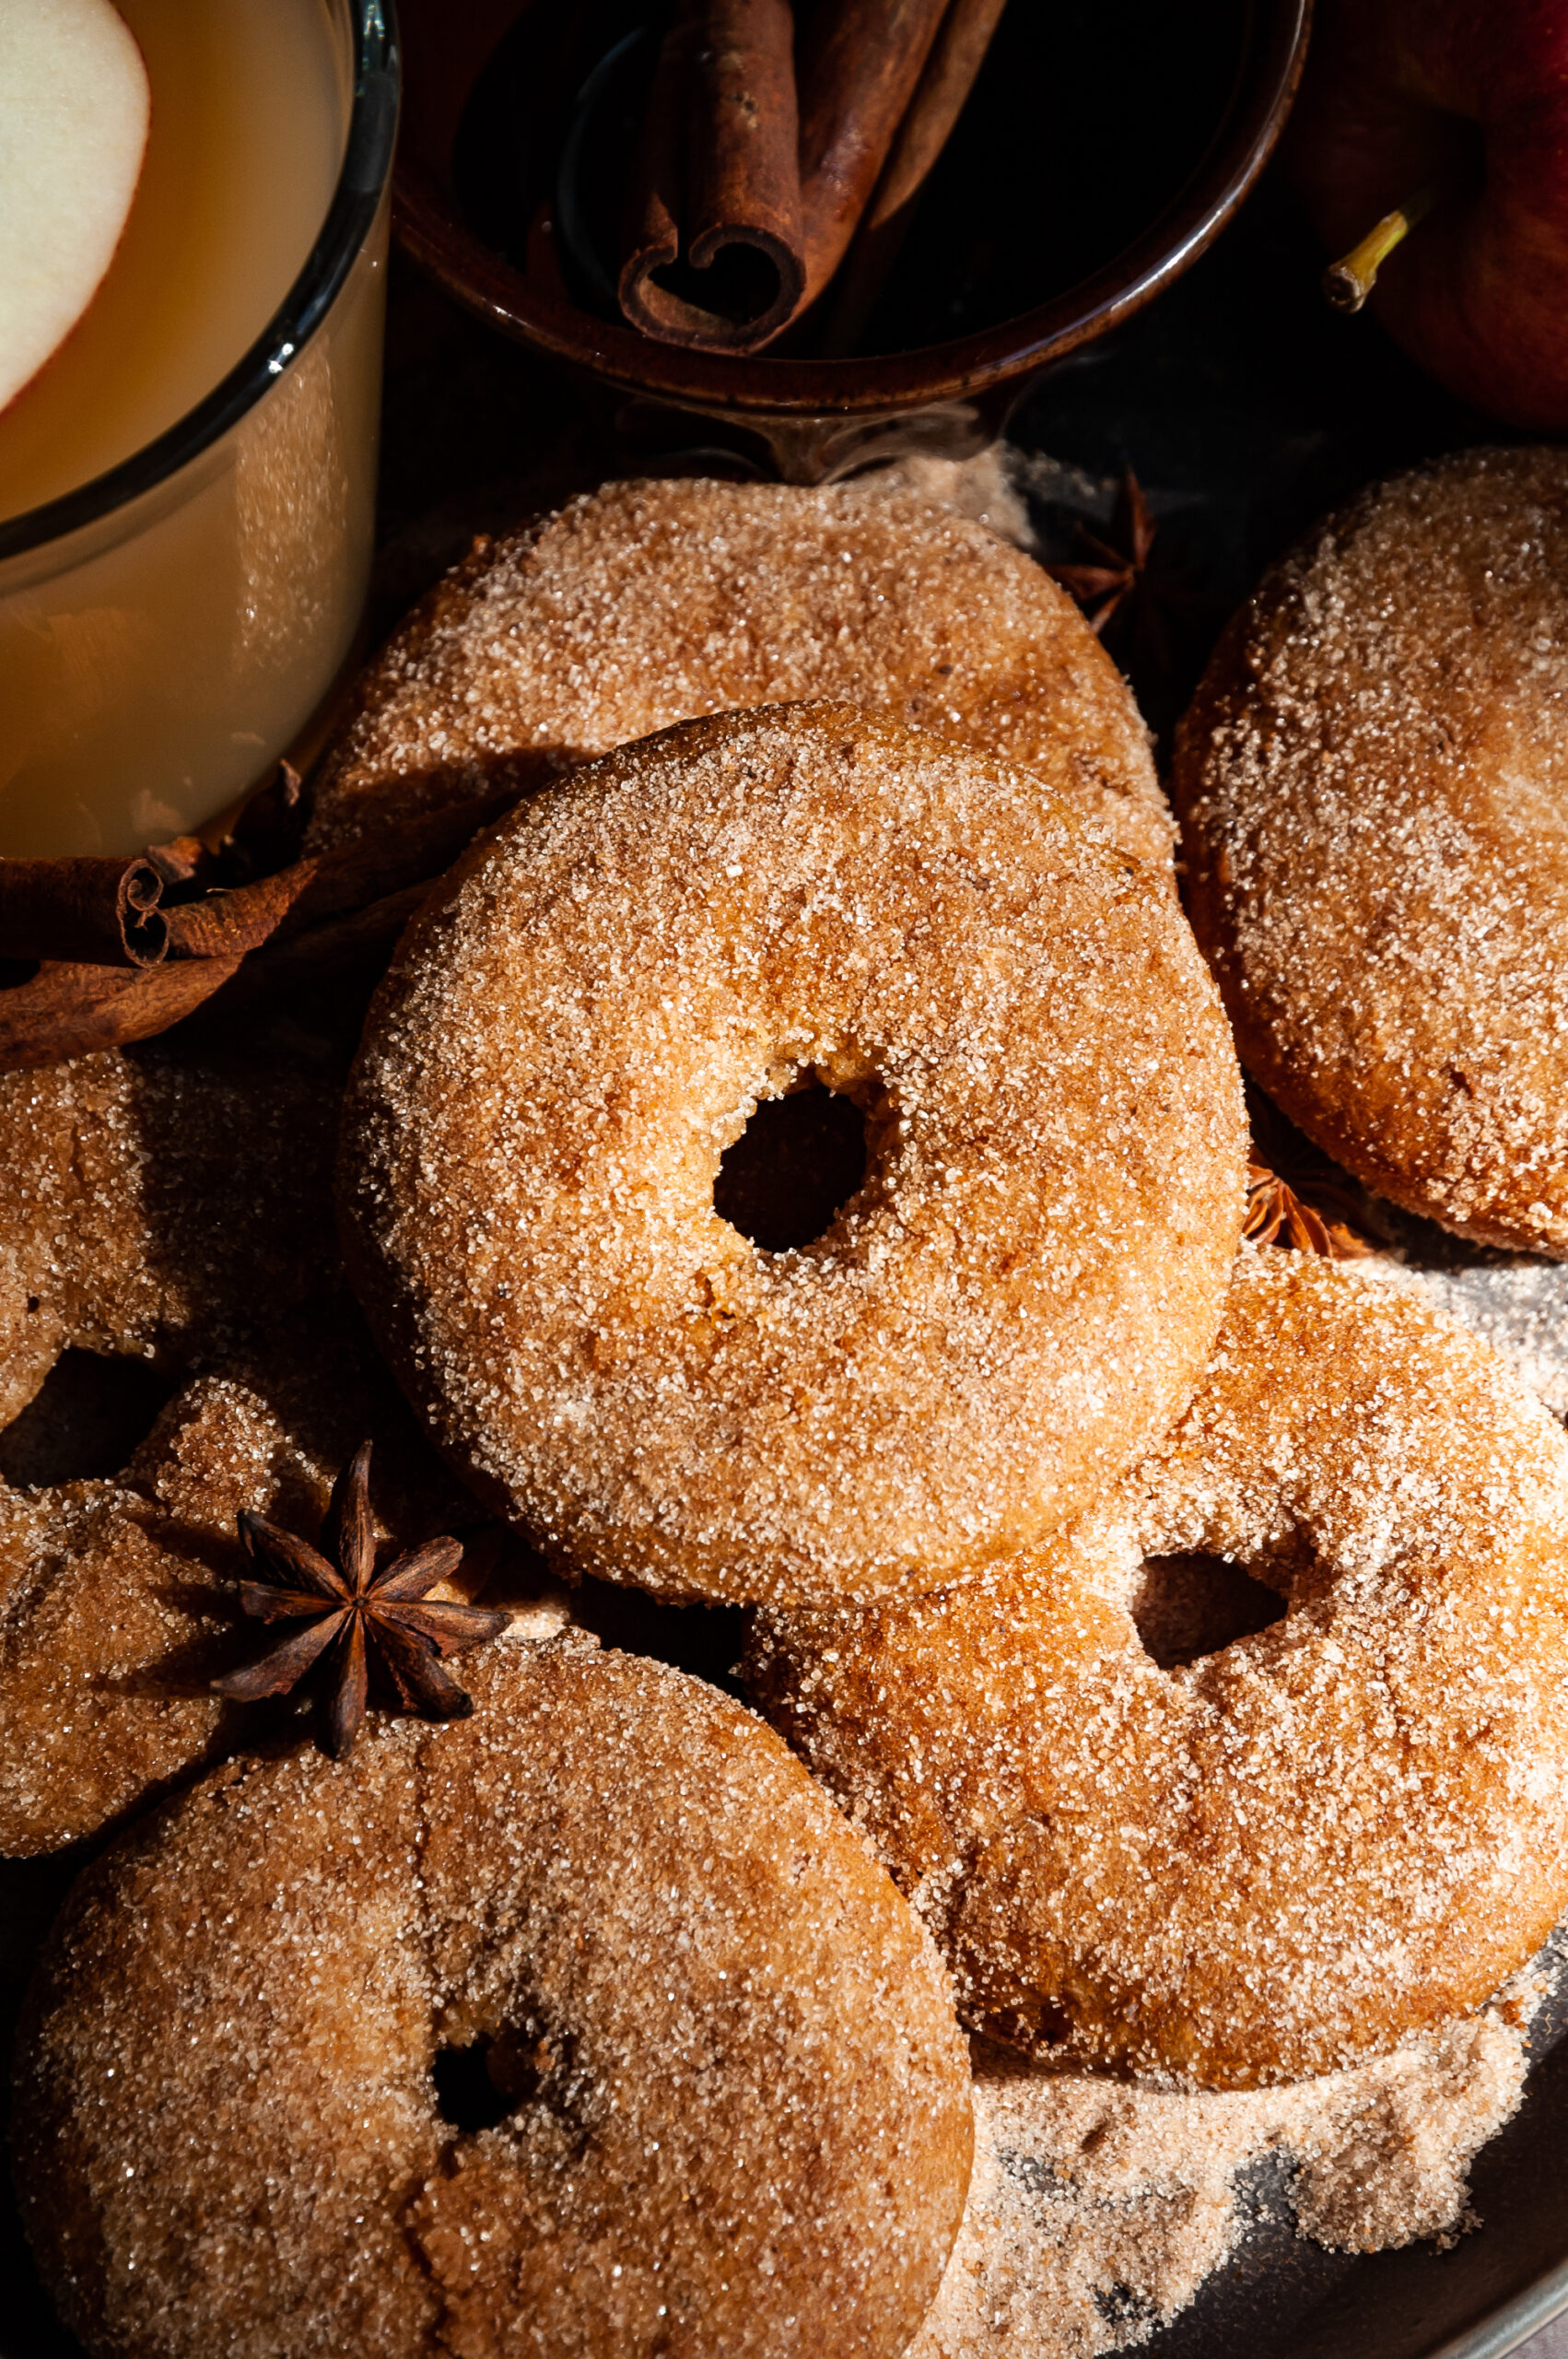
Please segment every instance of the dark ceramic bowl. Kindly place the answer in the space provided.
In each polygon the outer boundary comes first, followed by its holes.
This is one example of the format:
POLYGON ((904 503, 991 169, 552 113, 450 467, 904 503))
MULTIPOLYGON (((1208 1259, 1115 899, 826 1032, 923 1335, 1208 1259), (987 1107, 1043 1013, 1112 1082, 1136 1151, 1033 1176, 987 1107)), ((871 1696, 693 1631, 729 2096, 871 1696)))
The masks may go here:
POLYGON ((396 229, 410 253, 477 315, 610 392, 623 435, 722 446, 790 480, 818 481, 912 449, 960 456, 984 446, 1037 372, 1129 317, 1192 264, 1228 221, 1261 170, 1288 114, 1304 58, 1312 0, 1012 0, 968 106, 925 193, 907 243, 855 358, 822 358, 797 348, 742 358, 657 344, 625 324, 610 299, 624 176, 642 111, 655 42, 648 0, 605 0, 562 12, 548 0, 401 0, 406 98, 395 186, 396 229))

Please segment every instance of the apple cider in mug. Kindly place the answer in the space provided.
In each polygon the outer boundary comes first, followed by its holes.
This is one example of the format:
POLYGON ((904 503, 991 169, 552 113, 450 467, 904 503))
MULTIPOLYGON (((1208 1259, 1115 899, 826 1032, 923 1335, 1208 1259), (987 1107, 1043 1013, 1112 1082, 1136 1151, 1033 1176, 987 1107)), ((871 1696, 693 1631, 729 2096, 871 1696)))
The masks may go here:
POLYGON ((342 0, 0 0, 0 855, 128 851, 201 824, 242 795, 306 727, 350 651, 365 589, 371 526, 385 224, 373 187, 354 252, 323 256, 322 237, 343 170, 365 24, 342 0))

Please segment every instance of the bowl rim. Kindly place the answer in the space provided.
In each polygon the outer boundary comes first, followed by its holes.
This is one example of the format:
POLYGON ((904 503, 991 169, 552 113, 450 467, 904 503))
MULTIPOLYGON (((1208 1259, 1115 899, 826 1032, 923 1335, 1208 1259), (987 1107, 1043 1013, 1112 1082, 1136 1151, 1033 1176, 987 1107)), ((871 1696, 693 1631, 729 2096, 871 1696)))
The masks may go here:
POLYGON ((1225 111, 1205 154, 1149 229, 1098 271, 1049 301, 968 336, 897 354, 831 359, 787 359, 706 353, 662 344, 583 311, 564 295, 530 280, 476 237, 458 214, 446 176, 449 158, 435 160, 419 143, 416 96, 411 100, 394 176, 394 228, 415 260, 489 324, 620 389, 698 411, 801 417, 884 412, 972 395, 1059 358, 1141 308, 1199 258, 1233 216, 1258 177, 1282 131, 1305 63, 1314 0, 1246 0, 1246 32, 1225 111))
POLYGON ((295 361, 323 323, 375 223, 393 158, 400 105, 401 70, 393 0, 344 0, 350 40, 351 95, 344 157, 328 212, 309 254, 282 303, 256 339, 209 394, 158 437, 111 468, 64 495, 0 522, 0 560, 6 560, 63 539, 129 504, 175 475, 238 423, 295 361))

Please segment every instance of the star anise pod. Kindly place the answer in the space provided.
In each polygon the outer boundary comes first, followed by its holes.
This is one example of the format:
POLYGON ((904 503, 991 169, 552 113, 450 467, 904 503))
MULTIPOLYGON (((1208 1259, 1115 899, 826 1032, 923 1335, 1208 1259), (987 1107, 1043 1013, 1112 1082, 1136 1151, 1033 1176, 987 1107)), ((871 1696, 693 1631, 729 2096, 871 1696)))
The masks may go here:
POLYGON ((1075 525, 1075 541, 1088 561, 1048 564, 1045 569, 1078 601, 1093 631, 1112 650, 1139 689, 1159 697, 1178 680, 1182 644, 1207 618, 1208 604, 1175 569, 1153 558, 1159 530, 1135 472, 1129 466, 1124 473, 1110 522, 1103 537, 1080 520, 1075 525))
MULTIPOLYGON (((1282 1241, 1298 1250, 1337 1260, 1365 1258, 1376 1250, 1342 1221, 1329 1218, 1282 1178, 1260 1161, 1249 1160, 1246 1214, 1243 1237, 1259 1245, 1282 1241)), ((1313 1192, 1337 1208, 1354 1212, 1353 1205, 1328 1182, 1316 1185, 1313 1192)))
POLYGON ((1080 522, 1076 527, 1076 539, 1094 561, 1086 564, 1050 564, 1046 569, 1079 602, 1094 634, 1101 637, 1139 591, 1158 531, 1135 473, 1129 466, 1125 470, 1110 527, 1111 540, 1103 539, 1080 522))
POLYGON ((369 1502, 369 1440, 339 1473, 321 1533, 320 1549, 248 1509, 238 1515, 239 1536, 257 1573, 240 1581, 240 1601, 245 1614, 263 1621, 298 1620, 309 1624, 246 1669, 212 1681, 214 1691, 235 1700, 254 1701, 291 1690, 331 1650, 332 1688, 326 1714, 325 1748, 335 1759, 346 1757, 365 1717, 369 1657, 374 1656, 405 1708, 437 1722, 467 1717, 473 1701, 439 1660, 491 1640, 508 1625, 509 1615, 462 1603, 424 1601, 432 1586, 454 1570, 462 1555, 462 1542, 439 1537, 375 1570, 376 1544, 369 1502))

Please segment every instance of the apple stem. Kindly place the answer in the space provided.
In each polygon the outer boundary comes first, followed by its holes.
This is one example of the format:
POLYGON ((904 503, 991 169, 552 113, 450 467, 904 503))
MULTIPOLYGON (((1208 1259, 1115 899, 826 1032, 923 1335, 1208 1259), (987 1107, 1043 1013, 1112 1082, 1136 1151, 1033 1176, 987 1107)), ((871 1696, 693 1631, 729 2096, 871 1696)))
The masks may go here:
POLYGON ((1322 276, 1322 289, 1329 303, 1350 314, 1363 308, 1375 284, 1380 265, 1430 210, 1438 192, 1430 184, 1414 192, 1402 205, 1383 217, 1349 253, 1331 264, 1322 276))

